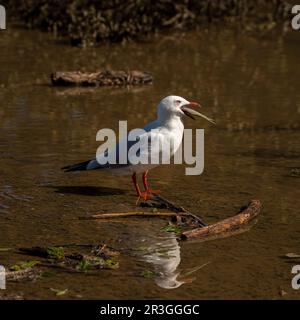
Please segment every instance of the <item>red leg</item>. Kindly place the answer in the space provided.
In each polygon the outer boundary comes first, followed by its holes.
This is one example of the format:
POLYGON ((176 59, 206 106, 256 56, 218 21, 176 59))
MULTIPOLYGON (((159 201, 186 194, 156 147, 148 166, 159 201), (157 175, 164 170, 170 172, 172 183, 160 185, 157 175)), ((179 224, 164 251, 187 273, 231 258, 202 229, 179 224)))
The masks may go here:
POLYGON ((136 174, 135 172, 132 176, 132 180, 138 197, 137 204, 140 198, 144 198, 142 199, 147 200, 149 199, 148 193, 147 191, 143 192, 141 192, 139 186, 137 182, 136 174))
POLYGON ((132 178, 133 183, 138 197, 141 197, 141 192, 139 186, 137 182, 136 175, 136 173, 133 173, 132 178))
POLYGON ((148 169, 145 173, 144 171, 142 178, 143 178, 143 183, 145 190, 148 194, 155 193, 159 193, 160 191, 161 190, 157 190, 149 189, 147 176, 148 174, 148 169))
POLYGON ((143 178, 143 184, 146 192, 149 188, 148 185, 148 181, 147 177, 148 173, 148 169, 147 171, 143 173, 142 180, 143 178))

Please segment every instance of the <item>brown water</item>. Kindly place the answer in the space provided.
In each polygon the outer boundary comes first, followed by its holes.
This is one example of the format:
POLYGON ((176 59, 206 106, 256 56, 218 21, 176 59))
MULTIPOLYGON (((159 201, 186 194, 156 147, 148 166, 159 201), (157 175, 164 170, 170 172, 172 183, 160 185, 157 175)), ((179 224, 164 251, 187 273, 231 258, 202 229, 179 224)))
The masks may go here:
MULTIPOLYGON (((5 293, 34 299, 57 298, 49 288, 68 289, 68 293, 61 298, 143 298, 184 299, 281 298, 281 289, 287 293, 282 298, 300 298, 300 293, 290 288, 292 263, 280 257, 289 252, 300 253, 299 178, 291 174, 291 167, 299 167, 300 145, 300 92, 299 88, 300 68, 300 33, 295 32, 283 38, 279 33, 256 38, 226 30, 159 37, 148 43, 104 46, 94 49, 71 48, 43 33, 13 29, 0 33, 0 120, 0 248, 73 243, 106 243, 127 253, 120 256, 120 269, 89 274, 75 274, 59 272, 53 277, 43 278, 33 282, 9 282, 5 293), (204 121, 185 121, 188 128, 205 128, 205 172, 199 176, 185 176, 183 165, 161 166, 150 173, 151 186, 162 189, 164 195, 200 215, 209 223, 232 215, 251 199, 260 199, 264 206, 257 224, 248 232, 228 238, 209 242, 179 242, 171 236, 159 230, 166 222, 156 219, 146 220, 136 219, 101 222, 78 218, 101 211, 119 211, 134 210, 135 197, 129 178, 111 176, 101 172, 66 174, 60 171, 60 167, 94 156, 98 144, 95 140, 96 132, 103 127, 118 128, 118 120, 128 120, 131 128, 138 127, 155 118, 157 101, 168 94, 176 94, 202 103, 206 108, 205 113, 218 121, 215 127, 204 121), (156 78, 153 85, 136 88, 65 89, 49 87, 49 74, 56 70, 94 70, 100 68, 125 69, 139 69, 152 72, 156 78), (148 279, 140 276, 145 269, 166 274, 158 279, 148 279), (178 282, 187 272, 208 263, 188 277, 194 277, 193 282, 182 284, 178 282)), ((0 252, 1 263, 7 267, 25 258, 11 251, 0 252)))

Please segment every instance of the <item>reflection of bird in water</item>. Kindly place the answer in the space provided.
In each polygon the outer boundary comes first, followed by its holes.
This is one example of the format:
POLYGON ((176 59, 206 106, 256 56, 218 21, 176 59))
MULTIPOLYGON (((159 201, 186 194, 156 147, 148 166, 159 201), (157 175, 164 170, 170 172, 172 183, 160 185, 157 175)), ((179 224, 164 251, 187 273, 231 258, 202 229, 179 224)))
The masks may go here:
POLYGON ((154 268, 158 275, 155 279, 156 284, 161 287, 167 289, 171 289, 180 287, 180 286, 187 281, 182 280, 178 280, 180 273, 177 269, 181 261, 179 244, 174 235, 167 237, 163 237, 159 239, 159 241, 149 246, 147 253, 142 257, 145 261, 152 264, 154 268))
POLYGON ((154 270, 157 275, 154 279, 157 285, 162 288, 167 289, 174 289, 179 287, 183 284, 187 283, 191 283, 195 278, 189 276, 193 273, 206 266, 210 261, 203 264, 183 273, 179 271, 179 267, 181 260, 180 246, 174 234, 170 234, 170 235, 158 238, 156 237, 154 241, 147 238, 147 242, 144 238, 145 244, 150 242, 150 244, 147 248, 146 252, 141 256, 142 260, 153 265, 154 270))

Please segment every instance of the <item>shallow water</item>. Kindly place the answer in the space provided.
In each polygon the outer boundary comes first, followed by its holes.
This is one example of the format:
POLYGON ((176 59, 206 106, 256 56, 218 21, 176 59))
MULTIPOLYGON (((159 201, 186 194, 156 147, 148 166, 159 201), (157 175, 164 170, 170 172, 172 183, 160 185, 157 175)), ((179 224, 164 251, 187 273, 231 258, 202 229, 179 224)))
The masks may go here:
MULTIPOLYGON (((293 263, 281 258, 288 252, 300 253, 299 177, 291 175, 291 168, 299 167, 300 145, 300 100, 299 79, 300 33, 295 32, 283 37, 276 33, 257 38, 231 31, 210 29, 205 32, 159 37, 150 42, 121 45, 107 45, 92 49, 71 48, 43 33, 13 29, 0 33, 0 120, 0 248, 8 247, 12 248, 73 243, 106 243, 126 253, 120 256, 120 269, 90 274, 71 274, 59 272, 53 277, 40 279, 35 282, 8 283, 5 293, 34 299, 57 298, 49 288, 68 289, 68 293, 61 298, 144 298, 182 299, 281 298, 300 298, 299 293, 291 288, 291 270, 293 263), (204 113, 218 121, 216 127, 203 120, 186 119, 186 128, 205 128, 205 170, 201 176, 185 176, 183 165, 162 166, 149 173, 152 187, 161 189, 164 195, 200 215, 209 223, 232 215, 251 199, 261 199, 263 210, 255 226, 248 232, 228 238, 207 242, 190 242, 178 243, 176 239, 160 230, 166 223, 160 219, 136 219, 102 222, 78 219, 83 216, 102 211, 119 211, 134 210, 135 197, 129 178, 111 176, 101 172, 66 174, 60 171, 60 167, 93 157, 98 144, 95 140, 97 130, 107 127, 117 129, 119 120, 128 120, 130 128, 139 127, 155 118, 157 101, 168 94, 177 94, 202 103, 206 107, 204 113), (135 88, 54 88, 49 85, 49 74, 56 70, 75 70, 80 69, 91 70, 102 68, 123 69, 138 69, 153 72, 155 79, 153 85, 135 88), (158 278, 140 276, 146 269, 161 275, 158 278)), ((0 262, 7 267, 25 258, 11 251, 0 252, 0 262)))

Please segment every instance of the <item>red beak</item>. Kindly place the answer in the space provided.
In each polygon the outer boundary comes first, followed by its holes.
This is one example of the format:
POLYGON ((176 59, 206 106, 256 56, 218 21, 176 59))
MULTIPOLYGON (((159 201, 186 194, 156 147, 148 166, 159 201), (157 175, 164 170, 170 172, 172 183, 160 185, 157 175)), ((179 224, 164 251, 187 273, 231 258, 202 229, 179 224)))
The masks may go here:
POLYGON ((195 108, 201 108, 202 106, 200 103, 196 102, 188 102, 190 103, 185 105, 185 106, 195 108))

